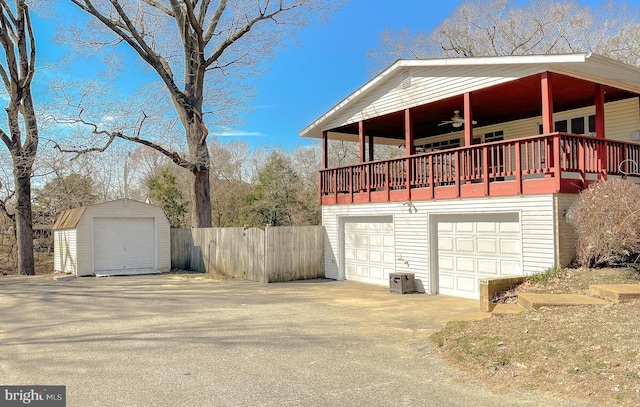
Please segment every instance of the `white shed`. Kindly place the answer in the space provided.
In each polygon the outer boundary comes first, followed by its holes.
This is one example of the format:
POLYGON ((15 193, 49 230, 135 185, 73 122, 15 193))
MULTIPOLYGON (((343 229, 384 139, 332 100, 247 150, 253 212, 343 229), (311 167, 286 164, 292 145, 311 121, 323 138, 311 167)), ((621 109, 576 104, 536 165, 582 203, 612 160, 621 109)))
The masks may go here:
POLYGON ((99 276, 143 274, 168 272, 171 266, 170 247, 170 225, 164 212, 160 207, 129 199, 117 200, 69 210, 60 214, 53 227, 54 241, 54 271, 71 273, 78 277, 94 275, 99 276))

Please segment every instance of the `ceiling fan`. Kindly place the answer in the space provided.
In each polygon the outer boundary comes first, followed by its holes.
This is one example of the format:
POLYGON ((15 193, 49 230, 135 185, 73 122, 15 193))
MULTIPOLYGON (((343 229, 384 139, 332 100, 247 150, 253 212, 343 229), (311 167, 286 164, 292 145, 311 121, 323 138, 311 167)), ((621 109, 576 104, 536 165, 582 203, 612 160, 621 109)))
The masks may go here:
MULTIPOLYGON (((447 124, 451 124, 453 128, 458 128, 464 125, 464 120, 460 115, 460 111, 458 110, 454 110, 454 114, 451 118, 451 120, 446 121, 442 121, 438 126, 446 125, 447 124)), ((478 123, 474 120, 471 124, 475 125, 478 123)))

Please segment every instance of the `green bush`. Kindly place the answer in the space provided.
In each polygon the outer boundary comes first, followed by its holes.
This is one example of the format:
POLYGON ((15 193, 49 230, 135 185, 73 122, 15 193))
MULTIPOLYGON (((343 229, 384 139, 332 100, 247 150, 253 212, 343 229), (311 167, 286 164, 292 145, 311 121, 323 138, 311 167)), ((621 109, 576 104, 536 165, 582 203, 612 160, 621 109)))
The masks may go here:
POLYGON ((591 267, 625 265, 631 265, 637 262, 640 251, 640 185, 624 180, 609 180, 595 183, 581 193, 579 198, 570 209, 566 218, 572 223, 577 233, 577 261, 583 267, 591 267))

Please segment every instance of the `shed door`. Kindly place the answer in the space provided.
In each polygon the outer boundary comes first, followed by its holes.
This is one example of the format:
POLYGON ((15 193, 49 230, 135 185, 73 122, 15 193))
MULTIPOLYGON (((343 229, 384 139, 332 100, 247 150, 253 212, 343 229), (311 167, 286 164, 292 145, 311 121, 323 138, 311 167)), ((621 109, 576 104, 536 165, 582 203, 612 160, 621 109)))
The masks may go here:
POLYGON ((522 244, 519 214, 515 213, 495 214, 459 215, 447 217, 439 217, 437 224, 437 244, 438 292, 442 294, 479 299, 479 282, 481 278, 518 275, 523 275, 522 258, 522 244))
POLYGON ((116 270, 155 268, 155 248, 156 244, 154 218, 94 218, 94 268, 96 272, 116 270))
POLYGON ((345 223, 344 235, 345 279, 383 285, 388 285, 389 273, 395 271, 395 258, 394 229, 391 217, 380 217, 379 219, 373 218, 368 218, 361 221, 353 220, 345 223))

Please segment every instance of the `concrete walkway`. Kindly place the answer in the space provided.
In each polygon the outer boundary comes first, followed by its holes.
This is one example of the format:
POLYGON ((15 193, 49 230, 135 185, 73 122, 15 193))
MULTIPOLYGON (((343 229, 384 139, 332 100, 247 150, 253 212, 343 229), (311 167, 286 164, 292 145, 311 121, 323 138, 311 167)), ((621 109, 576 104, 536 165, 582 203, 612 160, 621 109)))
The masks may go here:
POLYGON ((0 278, 0 381, 5 384, 67 385, 68 406, 383 406, 580 406, 516 390, 511 394, 495 394, 476 383, 464 381, 458 373, 429 352, 428 337, 450 320, 460 318, 478 309, 478 302, 443 296, 391 294, 383 287, 347 282, 319 281, 268 285, 236 280, 218 281, 162 275, 107 278, 86 278, 59 281, 24 278, 0 278))

